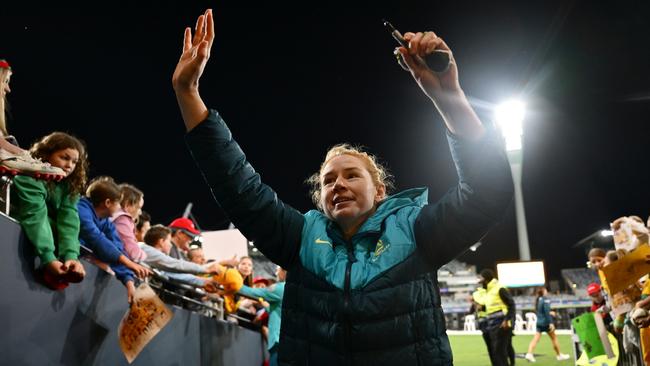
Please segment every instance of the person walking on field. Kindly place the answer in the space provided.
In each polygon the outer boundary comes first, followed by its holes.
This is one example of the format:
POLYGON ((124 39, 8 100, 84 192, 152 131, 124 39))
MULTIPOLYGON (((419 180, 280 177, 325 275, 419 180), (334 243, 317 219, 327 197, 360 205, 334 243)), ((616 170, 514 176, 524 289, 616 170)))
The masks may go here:
POLYGON ((567 360, 571 356, 561 353, 560 348, 555 331, 554 318, 555 314, 551 310, 550 301, 547 297, 547 289, 541 286, 537 291, 537 297, 535 302, 536 306, 537 323, 536 324, 536 332, 528 347, 528 351, 525 356, 526 360, 532 362, 536 362, 533 351, 541 338, 542 333, 545 332, 549 335, 558 361, 567 360))

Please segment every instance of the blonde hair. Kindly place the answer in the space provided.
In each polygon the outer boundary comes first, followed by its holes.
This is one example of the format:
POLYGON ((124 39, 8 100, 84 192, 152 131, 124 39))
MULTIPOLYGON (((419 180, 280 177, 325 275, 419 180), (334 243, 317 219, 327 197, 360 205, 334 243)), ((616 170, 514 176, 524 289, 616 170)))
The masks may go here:
POLYGON ((386 189, 386 196, 394 188, 393 177, 385 167, 379 163, 377 157, 368 153, 360 146, 353 146, 346 143, 333 146, 329 149, 324 160, 321 165, 319 171, 310 176, 306 181, 310 186, 310 195, 313 202, 318 208, 322 210, 321 199, 322 182, 321 177, 324 168, 333 158, 344 155, 349 155, 357 158, 362 161, 370 175, 375 186, 379 186, 383 185, 386 189))

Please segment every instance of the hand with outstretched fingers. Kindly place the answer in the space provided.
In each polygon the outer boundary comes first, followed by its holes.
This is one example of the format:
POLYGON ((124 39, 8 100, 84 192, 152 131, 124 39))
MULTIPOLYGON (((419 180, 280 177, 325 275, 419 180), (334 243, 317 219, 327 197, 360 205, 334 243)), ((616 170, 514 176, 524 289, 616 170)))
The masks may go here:
POLYGON ((203 73, 207 62, 210 56, 211 49, 214 39, 214 26, 212 10, 208 9, 204 14, 198 17, 196 24, 194 36, 192 36, 191 28, 187 27, 184 32, 184 36, 182 53, 173 74, 172 81, 174 88, 177 92, 182 91, 197 91, 200 77, 203 73))

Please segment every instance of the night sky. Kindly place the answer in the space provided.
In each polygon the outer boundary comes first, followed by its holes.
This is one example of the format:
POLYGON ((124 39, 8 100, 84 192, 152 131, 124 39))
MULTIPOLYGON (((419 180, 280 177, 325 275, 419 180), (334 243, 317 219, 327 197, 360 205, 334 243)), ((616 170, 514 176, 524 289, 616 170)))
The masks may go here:
MULTIPOLYGON (((560 269, 583 266, 585 253, 571 246, 621 215, 637 214, 645 219, 650 215, 647 164, 650 100, 650 6, 646 0, 615 2, 571 1, 444 2, 402 1, 357 4, 334 2, 237 6, 223 2, 161 2, 150 7, 98 2, 87 8, 39 7, 32 5, 0 11, 0 58, 7 58, 13 67, 10 130, 25 148, 38 138, 54 130, 70 132, 88 143, 92 176, 110 175, 120 182, 130 182, 145 191, 145 208, 156 222, 167 224, 182 213, 188 201, 194 203, 193 213, 202 229, 224 229, 229 222, 212 199, 183 142, 184 128, 171 86, 171 75, 180 53, 184 26, 191 26, 206 7, 214 8, 216 40, 200 89, 207 104, 220 111, 255 168, 284 201, 304 212, 312 207, 304 180, 317 169, 328 147, 339 142, 360 143, 379 156, 395 175, 398 190, 418 186, 429 186, 431 202, 443 195, 456 180, 440 117, 409 76, 396 65, 392 52, 396 44, 380 23, 385 17, 403 32, 433 30, 443 37, 455 53, 463 88, 482 115, 491 116, 489 106, 522 92, 528 110, 525 123, 523 188, 532 257, 546 262, 548 276, 558 279, 560 269)), ((518 258, 514 204, 502 222, 487 235, 478 251, 459 258, 480 268, 518 258)))

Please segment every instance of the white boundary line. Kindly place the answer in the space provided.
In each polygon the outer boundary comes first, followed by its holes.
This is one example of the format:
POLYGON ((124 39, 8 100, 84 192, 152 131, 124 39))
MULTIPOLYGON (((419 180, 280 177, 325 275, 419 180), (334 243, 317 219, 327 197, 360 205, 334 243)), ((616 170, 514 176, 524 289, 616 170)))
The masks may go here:
MULTIPOLYGON (((466 331, 452 330, 448 330, 445 332, 449 335, 482 335, 481 331, 475 330, 477 331, 466 331)), ((559 335, 570 335, 572 334, 571 330, 563 329, 559 329, 554 332, 559 335)), ((523 330, 525 331, 514 331, 515 335, 533 335, 537 332, 533 331, 529 331, 523 330)))

